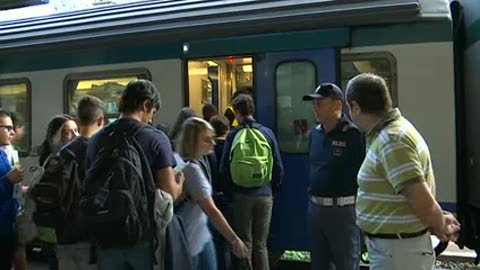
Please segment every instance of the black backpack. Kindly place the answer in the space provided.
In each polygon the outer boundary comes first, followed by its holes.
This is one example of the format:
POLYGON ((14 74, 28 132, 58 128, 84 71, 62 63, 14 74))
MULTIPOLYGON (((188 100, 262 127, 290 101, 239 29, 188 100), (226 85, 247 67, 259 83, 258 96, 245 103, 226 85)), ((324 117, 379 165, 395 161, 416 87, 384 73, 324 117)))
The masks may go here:
POLYGON ((35 203, 35 210, 33 214, 33 220, 37 226, 53 227, 56 228, 64 224, 72 212, 75 205, 75 201, 79 200, 81 186, 81 182, 78 175, 79 164, 74 152, 66 145, 57 152, 52 154, 44 163, 41 169, 35 177, 31 190, 29 194, 35 203))
POLYGON ((83 219, 88 230, 101 247, 130 246, 146 238, 153 228, 153 208, 152 204, 155 189, 153 176, 148 162, 142 148, 134 136, 147 125, 140 123, 132 129, 126 130, 119 128, 115 122, 105 127, 101 132, 103 136, 101 148, 97 151, 92 163, 86 174, 80 206, 83 219))

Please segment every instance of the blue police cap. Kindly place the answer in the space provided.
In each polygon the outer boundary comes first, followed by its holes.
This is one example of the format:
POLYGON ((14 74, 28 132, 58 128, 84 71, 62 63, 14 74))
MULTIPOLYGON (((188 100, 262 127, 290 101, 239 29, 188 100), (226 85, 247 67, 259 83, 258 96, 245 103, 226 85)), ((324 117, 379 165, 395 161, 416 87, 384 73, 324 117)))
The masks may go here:
POLYGON ((307 101, 315 99, 320 99, 324 98, 329 97, 335 100, 342 100, 343 102, 343 94, 340 88, 334 84, 332 83, 321 83, 315 90, 312 94, 307 95, 303 96, 303 101, 307 101))

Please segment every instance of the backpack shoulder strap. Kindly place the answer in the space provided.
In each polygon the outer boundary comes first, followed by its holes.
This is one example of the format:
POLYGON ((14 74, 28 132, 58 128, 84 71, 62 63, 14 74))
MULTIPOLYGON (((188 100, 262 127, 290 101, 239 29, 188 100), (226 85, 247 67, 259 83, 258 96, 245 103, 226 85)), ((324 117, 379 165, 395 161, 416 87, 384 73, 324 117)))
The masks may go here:
POLYGON ((80 146, 78 141, 78 138, 74 138, 74 141, 72 141, 63 147, 62 147, 60 151, 60 156, 61 154, 62 158, 68 158, 73 160, 77 162, 78 164, 78 159, 76 155, 77 150, 80 150, 80 146))
POLYGON ((262 126, 262 125, 256 122, 251 122, 251 127, 256 129, 260 129, 262 126))
POLYGON ((150 164, 148 159, 143 148, 138 141, 136 137, 138 133, 146 128, 152 128, 154 127, 149 127, 147 124, 139 122, 134 127, 127 131, 125 131, 125 135, 129 137, 135 148, 137 149, 141 162, 147 169, 143 171, 144 175, 150 179, 151 179, 151 182, 145 182, 144 190, 146 193, 146 189, 147 185, 149 185, 155 189, 155 179, 152 171, 149 164, 150 164))
POLYGON ((241 126, 243 128, 254 128, 259 129, 262 125, 255 121, 256 120, 250 119, 246 119, 248 120, 241 122, 243 123, 238 126, 241 126))
POLYGON ((36 184, 40 182, 42 176, 49 161, 55 153, 50 153, 52 154, 48 155, 44 162, 40 165, 39 166, 35 166, 31 169, 34 169, 34 173, 31 179, 32 179, 29 190, 31 190, 36 184))
POLYGON ((237 131, 233 138, 230 151, 232 154, 235 147, 238 143, 243 132, 246 132, 243 129, 245 128, 242 128, 238 130, 237 131))
POLYGON ((57 153, 54 152, 50 153, 44 161, 42 165, 41 163, 41 167, 44 169, 50 160, 50 159, 57 153))

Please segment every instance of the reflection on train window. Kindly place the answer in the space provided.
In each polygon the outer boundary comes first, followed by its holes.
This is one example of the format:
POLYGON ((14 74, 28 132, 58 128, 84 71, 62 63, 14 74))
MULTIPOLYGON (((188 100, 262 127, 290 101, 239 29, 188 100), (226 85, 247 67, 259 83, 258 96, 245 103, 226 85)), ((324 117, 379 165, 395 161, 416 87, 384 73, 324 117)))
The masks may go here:
POLYGON ((189 102, 188 106, 194 110, 198 115, 202 115, 202 107, 206 104, 212 104, 218 109, 219 113, 223 113, 229 105, 231 97, 236 90, 244 88, 252 88, 253 84, 253 58, 250 56, 230 56, 205 59, 188 60, 188 92, 189 102))
POLYGON ((346 85, 351 78, 361 73, 374 73, 384 78, 390 90, 393 104, 396 108, 398 104, 397 95, 397 78, 396 61, 393 55, 387 52, 378 52, 374 53, 343 54, 341 57, 341 67, 342 89, 346 89, 346 85))
POLYGON ((66 106, 67 104, 67 113, 74 116, 76 113, 78 101, 83 97, 87 95, 96 96, 104 102, 105 108, 105 119, 109 122, 114 120, 119 117, 118 104, 122 92, 127 84, 131 81, 139 79, 151 79, 147 71, 124 71, 122 72, 110 72, 107 74, 103 73, 76 74, 72 74, 67 77, 67 82, 68 92, 66 106))
POLYGON ((277 107, 277 120, 278 140, 281 151, 292 153, 303 153, 308 152, 308 130, 314 125, 315 121, 310 104, 306 104, 302 99, 303 95, 308 94, 316 87, 316 70, 313 63, 305 61, 299 61, 297 62, 285 62, 279 65, 276 70, 276 85, 277 107))
POLYGON ((17 127, 17 134, 12 142, 15 149, 23 156, 27 155, 30 150, 31 119, 30 112, 30 83, 24 79, 17 80, 10 80, 0 81, 0 108, 5 110, 14 114, 17 127))

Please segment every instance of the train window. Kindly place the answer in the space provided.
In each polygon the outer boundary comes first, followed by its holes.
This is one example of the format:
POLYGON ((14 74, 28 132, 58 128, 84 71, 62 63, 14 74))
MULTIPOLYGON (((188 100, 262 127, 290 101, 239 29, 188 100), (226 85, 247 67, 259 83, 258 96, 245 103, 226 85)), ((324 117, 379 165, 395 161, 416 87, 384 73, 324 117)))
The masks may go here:
POLYGON ((359 74, 368 72, 377 74, 385 79, 389 88, 393 104, 396 108, 398 104, 397 95, 397 79, 396 60, 394 56, 387 52, 377 52, 373 53, 366 53, 344 54, 341 57, 341 69, 342 89, 346 89, 346 85, 350 79, 359 74))
POLYGON ((21 156, 27 156, 30 150, 31 140, 31 117, 30 113, 31 101, 31 95, 30 97, 31 89, 30 82, 26 79, 17 79, 13 80, 4 80, 0 81, 0 107, 3 109, 13 113, 17 123, 15 124, 20 127, 17 130, 17 134, 12 143, 15 148, 19 152, 21 156))
POLYGON ((315 87, 317 83, 316 78, 316 70, 313 63, 306 61, 296 61, 294 62, 284 62, 277 66, 276 75, 277 117, 278 142, 282 151, 292 153, 303 153, 308 152, 308 133, 309 127, 313 126, 315 122, 311 107, 306 105, 302 100, 302 96, 311 92, 315 87))
POLYGON ((118 106, 120 96, 125 87, 130 81, 140 79, 145 79, 149 80, 151 77, 149 72, 144 69, 137 70, 114 71, 106 72, 100 72, 76 74, 69 74, 65 80, 67 89, 66 102, 66 112, 71 115, 75 115, 76 113, 78 101, 83 97, 87 95, 96 96, 104 102, 105 106, 105 116, 107 123, 112 121, 119 117, 118 106))

